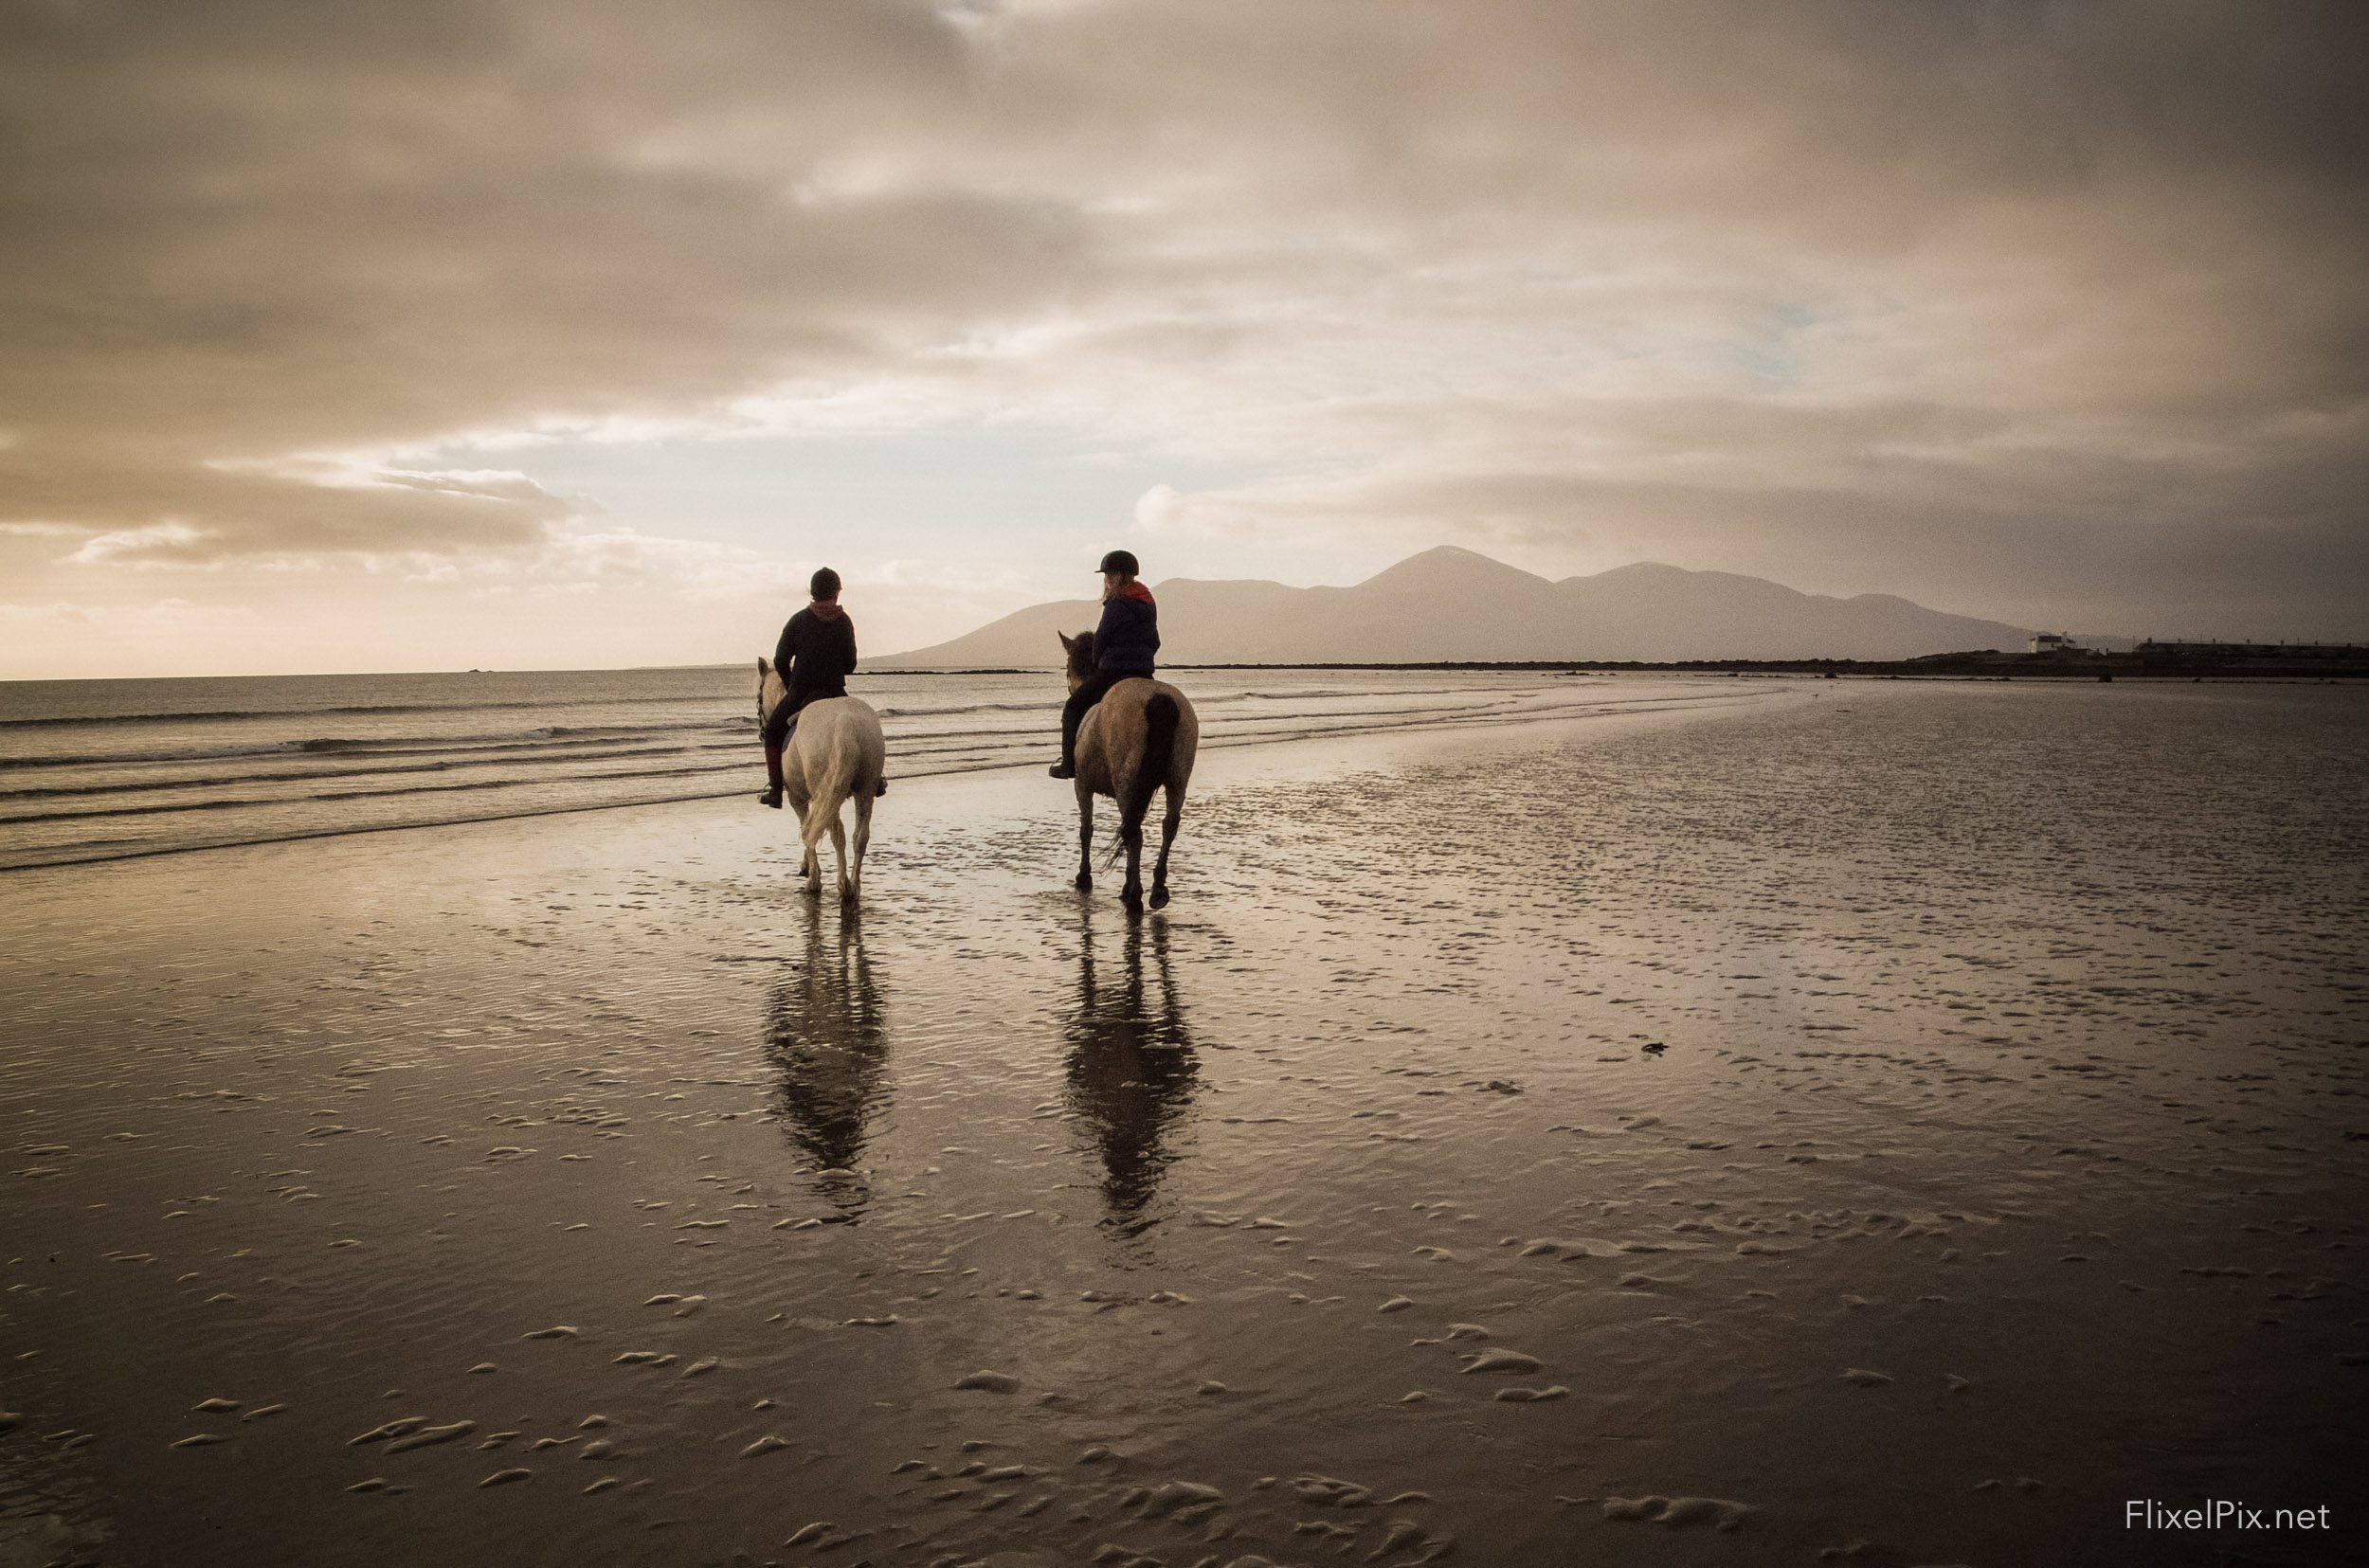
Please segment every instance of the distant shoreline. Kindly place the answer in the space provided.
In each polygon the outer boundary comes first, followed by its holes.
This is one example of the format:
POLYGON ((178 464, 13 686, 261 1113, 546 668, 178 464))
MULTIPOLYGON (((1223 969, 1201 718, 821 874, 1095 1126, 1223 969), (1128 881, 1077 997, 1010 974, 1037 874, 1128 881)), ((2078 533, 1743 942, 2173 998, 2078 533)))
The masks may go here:
MULTIPOLYGON (((2168 679, 2369 679, 2369 660, 2179 661, 2118 653, 2071 656, 2033 655, 1938 656, 1892 661, 1841 659, 1628 661, 1587 659, 1378 661, 1176 662, 1161 668, 1190 671, 1517 672, 1558 674, 1627 673, 1996 679, 2024 678, 2096 680, 2102 677, 2168 679)), ((358 679, 522 676, 587 676, 742 669, 740 660, 728 663, 623 666, 612 669, 543 668, 338 672, 266 675, 152 675, 137 676, 58 676, 0 678, 0 693, 18 688, 134 684, 162 686, 215 681, 327 681, 358 679)), ((855 677, 909 675, 972 676, 1056 675, 1058 665, 931 665, 893 663, 894 655, 855 671, 855 677)))
MULTIPOLYGON (((2321 661, 2219 661, 2144 658, 2129 653, 2082 656, 1940 656, 1894 662, 1843 659, 1631 661, 1567 659, 1506 661, 1458 660, 1386 662, 1299 661, 1274 663, 1207 662, 1166 664, 1165 670, 1211 672, 1311 670, 1377 672, 1413 671, 1562 674, 1625 673, 2006 680, 2020 678, 2089 680, 2131 679, 2369 679, 2369 663, 2321 661)), ((1057 667, 1047 666, 902 666, 861 673, 989 676, 1039 674, 1057 667)))

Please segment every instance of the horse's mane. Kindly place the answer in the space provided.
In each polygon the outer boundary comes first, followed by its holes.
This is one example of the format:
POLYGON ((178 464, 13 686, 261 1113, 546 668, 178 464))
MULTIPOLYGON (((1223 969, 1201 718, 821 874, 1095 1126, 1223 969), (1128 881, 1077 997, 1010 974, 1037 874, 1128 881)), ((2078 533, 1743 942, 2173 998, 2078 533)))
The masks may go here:
POLYGON ((757 703, 758 721, 761 726, 766 717, 787 696, 787 689, 780 674, 766 658, 758 658, 757 703))
POLYGON ((1094 632, 1090 630, 1078 634, 1069 640, 1067 673, 1081 678, 1090 677, 1094 672, 1094 632))

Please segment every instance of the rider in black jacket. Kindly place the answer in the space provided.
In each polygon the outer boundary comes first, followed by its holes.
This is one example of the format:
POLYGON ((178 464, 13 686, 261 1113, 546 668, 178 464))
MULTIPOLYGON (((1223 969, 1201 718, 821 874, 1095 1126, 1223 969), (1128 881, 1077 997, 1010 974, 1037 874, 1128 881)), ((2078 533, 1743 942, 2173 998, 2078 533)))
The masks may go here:
MULTIPOLYGON (((769 784, 758 799, 765 805, 778 809, 783 805, 783 755, 798 712, 814 700, 846 696, 845 677, 857 668, 858 653, 852 621, 837 603, 842 583, 836 571, 823 567, 810 580, 811 604, 789 618, 778 641, 773 662, 787 688, 787 697, 768 719, 762 731, 769 784)), ((885 779, 877 791, 885 793, 885 779)))

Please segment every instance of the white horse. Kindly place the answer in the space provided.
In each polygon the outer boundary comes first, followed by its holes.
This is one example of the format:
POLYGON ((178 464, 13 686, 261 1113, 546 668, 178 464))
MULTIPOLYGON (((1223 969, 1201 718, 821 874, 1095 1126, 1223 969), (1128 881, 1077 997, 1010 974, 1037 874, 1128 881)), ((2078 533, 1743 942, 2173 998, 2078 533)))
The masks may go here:
MULTIPOLYGON (((837 858, 841 901, 851 904, 859 899, 863 858, 868 845, 875 797, 885 775, 885 742, 877 712, 859 698, 839 697, 816 700, 801 710, 783 759, 784 794, 801 821, 804 855, 801 870, 809 894, 821 894, 819 843, 827 831, 837 858), (855 804, 855 858, 851 873, 841 809, 851 799, 855 804)), ((760 726, 787 695, 784 680, 767 658, 758 658, 757 714, 760 726)))

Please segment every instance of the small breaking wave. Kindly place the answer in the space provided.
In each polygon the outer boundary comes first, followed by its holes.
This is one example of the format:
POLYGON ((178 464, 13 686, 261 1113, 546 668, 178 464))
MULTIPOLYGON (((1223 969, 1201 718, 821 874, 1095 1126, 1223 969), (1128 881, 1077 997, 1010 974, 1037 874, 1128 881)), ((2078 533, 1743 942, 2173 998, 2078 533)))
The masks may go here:
MULTIPOLYGON (((666 674, 676 690, 652 695, 649 673, 555 675, 550 700, 510 700, 522 687, 491 693, 474 677, 345 677, 324 694, 257 683, 290 704, 226 703, 201 712, 0 717, 0 870, 196 849, 732 796, 756 787, 757 757, 743 670, 666 674), (442 681, 489 700, 414 701, 442 681)), ((1402 729, 1446 728, 1613 709, 1615 698, 1574 704, 1569 687, 1525 679, 1312 679, 1262 672, 1257 682, 1178 672, 1202 712, 1203 748, 1226 748, 1402 729)), ((859 690, 885 720, 893 773, 906 777, 1004 767, 1038 760, 1053 736, 1059 686, 1037 673, 1012 678, 895 676, 859 690)), ((102 694, 108 704, 139 700, 119 690, 102 694)))
POLYGON ((107 715, 73 714, 0 718, 0 730, 79 726, 103 729, 120 726, 294 719, 306 717, 349 715, 458 714, 474 712, 549 711, 555 707, 680 703, 678 695, 660 694, 605 694, 596 698, 563 696, 549 699, 423 703, 354 704, 258 709, 230 709, 183 712, 156 711, 107 715))
POLYGON ((462 735, 388 736, 326 736, 252 743, 170 748, 46 754, 0 758, 0 772, 38 768, 90 767, 316 756, 403 758, 493 751, 549 751, 554 748, 620 744, 672 735, 747 734, 754 730, 753 718, 638 727, 553 727, 462 735))

